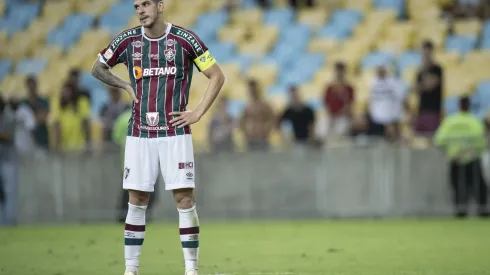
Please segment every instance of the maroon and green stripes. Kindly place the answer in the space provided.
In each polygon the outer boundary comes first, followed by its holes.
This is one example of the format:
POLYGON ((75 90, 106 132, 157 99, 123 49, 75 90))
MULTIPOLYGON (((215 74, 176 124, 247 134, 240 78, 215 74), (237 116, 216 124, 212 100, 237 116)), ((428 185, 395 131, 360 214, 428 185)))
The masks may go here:
POLYGON ((185 248, 198 248, 199 246, 199 238, 198 233, 199 235, 200 231, 199 227, 192 227, 188 228, 180 228, 180 232, 182 247, 185 248))
POLYGON ((192 81, 193 65, 193 57, 196 53, 188 53, 192 48, 186 40, 176 34, 173 26, 172 30, 165 36, 159 39, 150 39, 142 35, 133 37, 126 43, 127 47, 126 52, 124 53, 129 72, 130 79, 137 96, 139 103, 133 105, 133 113, 128 131, 128 136, 133 136, 147 138, 153 138, 189 134, 191 133, 190 127, 178 128, 170 126, 168 122, 174 118, 167 114, 171 112, 185 111, 188 102, 190 86, 192 81), (168 69, 175 68, 175 74, 171 73, 164 75, 155 75, 151 74, 143 76, 139 76, 138 79, 134 76, 134 71, 136 67, 142 72, 146 69, 158 70, 158 68, 168 69), (148 125, 146 113, 158 113, 159 121, 157 125, 148 125), (160 128, 159 130, 150 128, 160 128), (144 129, 139 127, 144 126, 144 129))
POLYGON ((145 229, 145 225, 133 225, 125 223, 125 245, 130 246, 140 246, 143 244, 144 240, 145 229))

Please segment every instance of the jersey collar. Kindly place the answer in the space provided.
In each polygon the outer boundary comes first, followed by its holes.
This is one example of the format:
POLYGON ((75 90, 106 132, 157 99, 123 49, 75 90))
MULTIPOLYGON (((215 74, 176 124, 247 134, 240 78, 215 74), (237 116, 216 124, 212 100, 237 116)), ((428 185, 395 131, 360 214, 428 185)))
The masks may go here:
POLYGON ((167 28, 165 32, 161 37, 157 38, 151 38, 147 36, 146 36, 144 27, 142 26, 141 25, 141 30, 144 38, 150 41, 158 41, 163 39, 167 36, 171 29, 172 25, 171 23, 167 23, 167 28))

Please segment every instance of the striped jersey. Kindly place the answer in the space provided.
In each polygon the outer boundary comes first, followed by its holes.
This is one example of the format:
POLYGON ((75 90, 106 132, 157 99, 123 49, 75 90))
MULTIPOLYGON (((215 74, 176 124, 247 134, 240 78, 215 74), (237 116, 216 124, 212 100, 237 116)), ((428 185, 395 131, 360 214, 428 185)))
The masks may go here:
POLYGON ((188 101, 194 65, 203 72, 217 62, 209 52, 207 47, 195 33, 179 26, 169 24, 165 33, 161 38, 150 38, 145 35, 143 26, 127 30, 118 35, 108 46, 99 53, 99 60, 111 68, 117 64, 124 63, 128 70, 130 80, 139 102, 133 103, 131 116, 128 127, 128 136, 151 138, 190 134, 191 130, 189 126, 181 128, 172 127, 168 122, 174 118, 168 114, 174 111, 185 111, 188 101))

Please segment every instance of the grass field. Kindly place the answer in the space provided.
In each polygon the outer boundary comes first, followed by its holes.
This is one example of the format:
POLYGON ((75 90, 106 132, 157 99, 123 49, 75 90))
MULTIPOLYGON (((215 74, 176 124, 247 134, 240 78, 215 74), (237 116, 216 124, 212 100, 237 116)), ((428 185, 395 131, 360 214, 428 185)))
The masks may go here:
MULTIPOLYGON (((432 221, 341 221, 319 222, 266 222, 216 223, 208 224, 202 221, 200 249, 201 257, 200 274, 298 274, 359 275, 479 275, 490 274, 490 221, 469 220, 463 221, 444 220, 432 221)), ((83 226, 31 227, 0 229, 0 274, 17 275, 86 275, 91 274, 122 275, 124 270, 122 225, 83 226)), ((140 275, 183 274, 183 261, 176 224, 149 224, 142 254, 140 275)))

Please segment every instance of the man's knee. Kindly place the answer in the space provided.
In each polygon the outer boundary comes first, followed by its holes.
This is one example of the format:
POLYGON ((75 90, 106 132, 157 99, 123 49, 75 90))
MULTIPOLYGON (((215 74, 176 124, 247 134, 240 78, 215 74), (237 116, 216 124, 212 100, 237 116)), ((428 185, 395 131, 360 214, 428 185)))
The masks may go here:
POLYGON ((194 206, 194 202, 193 189, 180 189, 178 190, 174 190, 174 198, 176 202, 179 209, 188 209, 193 207, 194 206))
POLYGON ((144 206, 148 205, 150 196, 150 193, 146 192, 139 191, 133 190, 129 190, 129 203, 139 206, 144 206))

